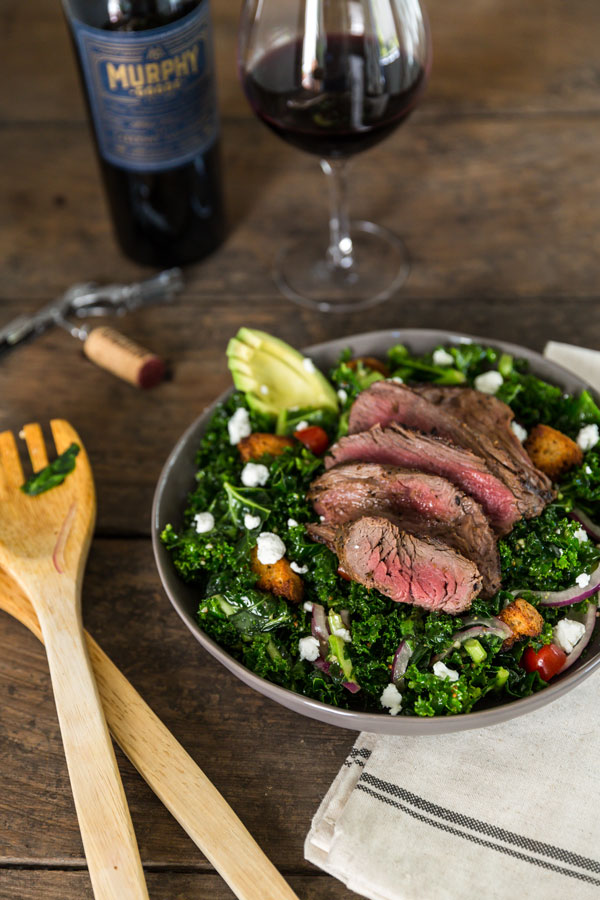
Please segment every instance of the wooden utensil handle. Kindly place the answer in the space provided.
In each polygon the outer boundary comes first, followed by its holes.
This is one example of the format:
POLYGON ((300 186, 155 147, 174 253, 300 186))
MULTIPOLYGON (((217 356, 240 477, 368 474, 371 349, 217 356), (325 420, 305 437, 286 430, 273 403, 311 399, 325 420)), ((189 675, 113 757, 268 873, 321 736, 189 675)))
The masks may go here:
POLYGON ((266 856, 220 793, 90 635, 86 633, 89 652, 110 730, 125 753, 159 798, 205 855, 240 900, 298 900, 297 896, 266 856))
POLYGON ((83 637, 83 632, 73 615, 62 615, 59 607, 50 615, 43 614, 40 619, 49 665, 55 700, 72 790, 95 900, 149 900, 136 840, 111 741, 83 637))

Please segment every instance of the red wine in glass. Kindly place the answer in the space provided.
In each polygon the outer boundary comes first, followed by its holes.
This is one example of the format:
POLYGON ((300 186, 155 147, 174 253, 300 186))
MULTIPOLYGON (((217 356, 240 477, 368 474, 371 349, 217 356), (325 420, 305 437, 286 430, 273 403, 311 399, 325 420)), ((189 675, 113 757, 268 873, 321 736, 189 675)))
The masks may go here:
MULTIPOLYGON (((295 245, 279 254, 274 273, 277 283, 286 295, 301 304, 324 311, 346 311, 365 307, 389 298, 405 280, 409 269, 405 246, 395 234, 368 221, 350 222, 347 211, 346 159, 370 148, 391 134, 410 114, 425 87, 430 66, 430 42, 427 22, 418 0, 244 0, 239 35, 239 69, 243 88, 255 114, 281 139, 306 152, 318 155, 329 185, 330 201, 329 244, 313 229, 295 245)), ((390 184, 394 185, 396 170, 390 166, 390 184)))

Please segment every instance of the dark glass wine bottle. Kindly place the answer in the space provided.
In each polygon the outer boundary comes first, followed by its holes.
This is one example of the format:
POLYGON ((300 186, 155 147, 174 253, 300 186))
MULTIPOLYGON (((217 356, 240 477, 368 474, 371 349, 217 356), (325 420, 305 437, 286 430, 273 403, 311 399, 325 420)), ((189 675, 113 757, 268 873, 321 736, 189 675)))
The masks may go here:
POLYGON ((201 259, 217 247, 225 236, 219 150, 219 130, 209 0, 62 0, 71 32, 95 139, 97 153, 117 237, 123 251, 138 263, 160 266, 180 265, 201 259))

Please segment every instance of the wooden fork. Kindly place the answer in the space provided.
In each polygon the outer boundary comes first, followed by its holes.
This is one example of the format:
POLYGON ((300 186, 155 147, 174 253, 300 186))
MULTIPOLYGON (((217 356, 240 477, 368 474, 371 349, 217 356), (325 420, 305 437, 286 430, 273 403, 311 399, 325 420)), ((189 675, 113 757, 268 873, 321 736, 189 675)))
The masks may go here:
MULTIPOLYGON (((74 800, 94 894, 98 900, 147 900, 148 896, 133 827, 85 643, 81 618, 81 585, 95 520, 95 494, 91 470, 83 444, 74 429, 64 420, 53 420, 50 424, 57 451, 61 455, 74 441, 80 448, 74 471, 67 476, 63 484, 35 497, 20 491, 24 478, 13 433, 9 431, 0 434, 0 565, 11 575, 31 601, 38 618, 46 648, 57 711, 74 800)), ((35 472, 49 464, 40 425, 31 423, 22 430, 35 472)))
MULTIPOLYGON (((85 631, 88 648, 108 725, 116 741, 151 788, 223 878, 239 900, 298 900, 297 896, 263 852, 221 794, 91 636, 85 631)), ((11 577, 0 569, 0 607, 27 627, 42 641, 43 637, 32 605, 11 577)))

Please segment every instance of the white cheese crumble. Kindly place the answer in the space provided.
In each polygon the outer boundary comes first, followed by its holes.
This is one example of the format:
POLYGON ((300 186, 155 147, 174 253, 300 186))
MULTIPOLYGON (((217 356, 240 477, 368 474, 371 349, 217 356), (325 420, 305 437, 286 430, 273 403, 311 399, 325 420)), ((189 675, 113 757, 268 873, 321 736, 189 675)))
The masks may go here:
POLYGON ((585 626, 580 622, 564 618, 555 625, 553 631, 553 637, 554 641, 565 653, 570 654, 585 632, 585 626))
POLYGON ((345 389, 341 388, 337 390, 337 394, 338 398, 343 405, 346 401, 347 401, 348 397, 347 391, 345 389))
POLYGON ((314 604, 309 601, 307 601, 303 603, 303 609, 307 612, 311 613, 313 610, 313 605, 314 604))
POLYGON ((313 636, 307 636, 300 639, 298 645, 300 660, 306 660, 310 662, 315 661, 319 656, 319 640, 313 636))
POLYGON ((454 357, 443 348, 439 348, 434 351, 432 359, 433 359, 433 364, 437 366, 449 366, 454 364, 454 357))
POLYGON ((290 564, 290 568, 296 573, 301 575, 308 572, 308 565, 300 565, 293 560, 290 564))
POLYGON ((207 511, 208 512, 199 513, 194 516, 194 520, 195 528, 198 533, 206 533, 212 531, 215 524, 215 520, 213 514, 207 511))
POLYGON ((252 487, 263 486, 267 481, 269 477, 269 469, 263 464, 258 464, 250 462, 243 467, 241 474, 241 480, 244 485, 248 487, 252 487))
POLYGON ((298 526, 298 522, 296 520, 292 518, 288 518, 287 523, 287 527, 290 528, 296 527, 298 526))
POLYGON ((593 448, 597 444, 600 439, 600 432, 597 424, 589 424, 581 428, 577 436, 576 441, 581 450, 584 452, 593 448))
POLYGON ((244 525, 247 530, 252 530, 260 526, 261 522, 261 517, 249 514, 245 514, 244 519, 244 525))
POLYGON ((380 705, 389 709, 390 715, 394 716, 398 714, 402 707, 402 695, 394 684, 390 682, 380 696, 380 705))
POLYGON ((262 532, 257 539, 257 557, 260 563, 267 565, 273 565, 283 558, 286 552, 286 546, 279 536, 270 532, 262 532))
POLYGON ((446 666, 442 661, 437 661, 433 667, 433 671, 436 676, 442 679, 447 679, 453 682, 457 681, 459 677, 458 672, 446 666))
POLYGON ((590 582, 591 578, 590 574, 586 573, 581 573, 575 580, 577 585, 582 588, 584 588, 588 586, 590 582))
POLYGON ((240 406, 235 412, 228 421, 228 431, 231 446, 239 443, 243 438, 248 437, 251 433, 251 426, 248 411, 240 406))
POLYGON ((578 539, 578 541, 582 543, 588 541, 589 537, 587 533, 584 529, 580 527, 575 531, 573 536, 578 539))
POLYGON ((489 371, 477 376, 474 380, 474 387, 479 391, 487 394, 494 395, 503 383, 503 376, 497 371, 489 371))
POLYGON ((311 358, 305 357, 302 364, 306 372, 310 374, 314 373, 317 370, 311 358))
POLYGON ((512 431, 521 443, 523 443, 527 437, 528 433, 527 430, 518 423, 514 421, 510 422, 510 427, 512 431))
POLYGON ((348 643, 351 642, 351 637, 350 633, 348 629, 344 627, 333 629, 333 635, 340 637, 343 641, 348 643))
POLYGON ((305 420, 303 420, 295 427, 295 431, 301 431, 306 429, 309 427, 309 423, 305 420))

